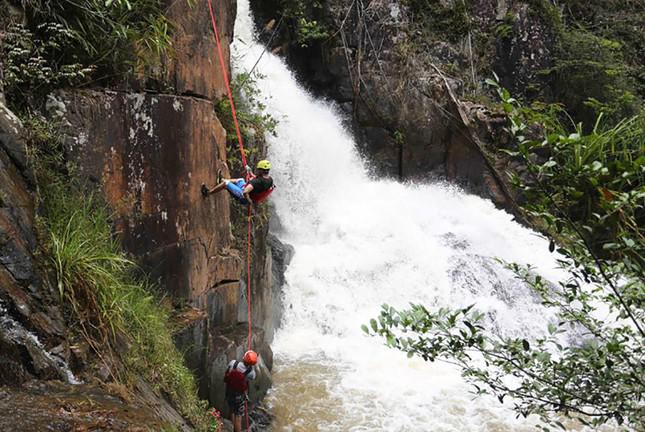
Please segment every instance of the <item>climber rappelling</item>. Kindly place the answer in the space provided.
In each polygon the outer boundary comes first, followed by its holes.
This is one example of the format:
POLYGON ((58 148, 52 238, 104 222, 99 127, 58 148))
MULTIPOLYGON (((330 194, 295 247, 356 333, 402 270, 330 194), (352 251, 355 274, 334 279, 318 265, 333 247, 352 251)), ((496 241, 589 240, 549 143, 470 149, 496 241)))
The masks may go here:
POLYGON ((244 205, 256 204, 266 200, 274 188, 273 180, 269 174, 271 167, 270 162, 266 160, 262 160, 257 163, 255 175, 251 171, 247 165, 247 179, 243 178, 231 179, 221 179, 218 172, 218 184, 210 190, 205 184, 202 184, 201 191, 203 196, 206 197, 210 194, 217 193, 225 189, 240 203, 244 205))

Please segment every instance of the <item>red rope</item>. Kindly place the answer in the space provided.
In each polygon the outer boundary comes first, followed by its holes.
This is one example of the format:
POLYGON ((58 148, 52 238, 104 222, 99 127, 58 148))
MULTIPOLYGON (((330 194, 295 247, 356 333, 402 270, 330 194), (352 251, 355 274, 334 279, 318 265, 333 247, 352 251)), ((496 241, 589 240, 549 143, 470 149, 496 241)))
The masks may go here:
POLYGON ((221 45, 211 0, 207 0, 213 29, 217 46, 219 59, 222 72, 227 90, 230 105, 234 124, 235 126, 240 151, 243 165, 247 166, 246 156, 245 156, 242 137, 239 126, 231 89, 227 71, 221 45))
MULTIPOLYGON (((248 166, 244 150, 242 137, 238 121, 231 89, 223 53, 217 27, 211 0, 207 0, 214 34, 217 46, 219 61, 226 86, 233 120, 235 127, 242 162, 245 168, 248 166)), ((252 314, 251 291, 251 240, 252 216, 251 203, 249 203, 248 212, 247 245, 247 295, 248 317, 248 350, 252 349, 252 314)), ((248 403, 245 401, 246 425, 247 432, 250 430, 250 421, 249 416, 248 403)), ((247 171, 246 178, 248 182, 250 175, 247 171)), ((221 9, 220 11, 220 20, 221 18, 221 9)))
POLYGON ((248 350, 251 350, 252 346, 252 342, 251 338, 252 334, 252 325, 251 286, 251 252, 252 254, 251 246, 252 242, 251 238, 252 216, 251 203, 249 203, 248 210, 247 247, 247 286, 248 320, 248 350))

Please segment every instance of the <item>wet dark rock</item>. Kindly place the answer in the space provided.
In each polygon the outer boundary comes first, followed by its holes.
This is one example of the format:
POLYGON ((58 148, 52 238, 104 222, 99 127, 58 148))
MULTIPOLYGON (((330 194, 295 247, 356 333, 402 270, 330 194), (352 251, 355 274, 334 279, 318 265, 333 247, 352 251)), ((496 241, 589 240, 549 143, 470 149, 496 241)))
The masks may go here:
POLYGON ((497 42, 497 53, 494 68, 501 80, 501 84, 510 90, 512 94, 534 95, 543 89, 548 83, 546 75, 540 73, 553 66, 553 51, 555 44, 555 30, 552 23, 548 22, 546 17, 539 14, 532 10, 528 4, 520 2, 506 12, 512 21, 512 27, 509 37, 499 38, 497 42))
MULTIPOLYGON (((29 382, 19 389, 0 387, 0 412, 15 414, 0 416, 0 431, 79 431, 83 430, 129 432, 154 430, 158 431, 169 427, 173 423, 159 419, 156 410, 148 406, 142 400, 133 400, 126 402, 97 386, 83 385, 73 386, 58 382, 29 382)), ((184 427, 179 430, 189 430, 184 427)))
MULTIPOLYGON (((135 402, 145 407, 154 413, 157 420, 168 424, 172 424, 175 430, 183 432, 193 431, 193 429, 172 405, 167 401, 165 397, 155 390, 151 384, 139 378, 135 385, 135 389, 136 393, 135 402)), ((128 409, 136 409, 136 406, 128 409)))
POLYGON ((31 377, 31 375, 25 368, 22 362, 22 354, 21 349, 18 345, 7 339, 5 335, 0 331, 0 363, 2 366, 0 369, 0 386, 19 386, 31 377))
POLYGON ((268 242, 270 246, 273 260, 273 269, 272 267, 275 287, 279 288, 285 283, 284 274, 295 253, 294 247, 288 244, 281 242, 275 235, 269 234, 268 237, 268 242))
POLYGON ((250 430, 257 432, 265 432, 271 430, 271 425, 275 417, 268 409, 261 405, 251 410, 249 415, 251 424, 250 430))
POLYGON ((10 111, 3 102, 0 102, 0 141, 4 150, 15 164, 20 171, 25 175, 29 176, 27 168, 26 148, 24 140, 24 133, 22 125, 20 121, 15 114, 10 111))
POLYGON ((32 191, 32 174, 27 164, 23 129, 17 117, 0 103, 0 340, 2 363, 7 365, 0 375, 0 384, 19 385, 26 379, 31 377, 68 379, 66 367, 64 363, 66 356, 62 336, 66 328, 59 314, 49 314, 48 311, 58 311, 53 303, 57 300, 44 288, 34 255, 37 245, 34 225, 35 213, 32 191), (58 352, 47 351, 53 347, 59 347, 58 352))

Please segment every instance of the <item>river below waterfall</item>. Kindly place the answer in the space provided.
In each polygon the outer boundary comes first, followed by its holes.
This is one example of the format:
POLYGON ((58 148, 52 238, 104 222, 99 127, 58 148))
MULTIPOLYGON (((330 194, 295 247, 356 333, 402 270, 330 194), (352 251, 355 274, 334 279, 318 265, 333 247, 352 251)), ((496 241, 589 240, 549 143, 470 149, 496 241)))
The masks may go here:
MULTIPOLYGON (((287 270, 284 291, 285 316, 273 344, 275 356, 274 384, 267 401, 276 414, 275 431, 534 431, 538 418, 517 418, 513 411, 492 398, 475 398, 455 367, 441 362, 428 363, 383 346, 383 341, 365 336, 360 327, 378 314, 383 302, 400 307, 416 301, 431 307, 474 305, 489 316, 488 325, 500 334, 536 337, 544 333, 551 316, 496 258, 534 265, 544 277, 554 280, 561 276, 545 239, 515 223, 510 215, 495 208, 492 203, 445 184, 403 184, 371 177, 333 105, 316 99, 302 89, 281 59, 266 51, 257 66, 259 91, 269 113, 278 120, 277 137, 269 136, 269 155, 277 188, 271 199, 281 228, 274 234, 295 247, 295 255, 287 270)), ((255 39, 248 0, 239 0, 236 39, 232 47, 235 74, 250 70, 265 49, 255 39)))

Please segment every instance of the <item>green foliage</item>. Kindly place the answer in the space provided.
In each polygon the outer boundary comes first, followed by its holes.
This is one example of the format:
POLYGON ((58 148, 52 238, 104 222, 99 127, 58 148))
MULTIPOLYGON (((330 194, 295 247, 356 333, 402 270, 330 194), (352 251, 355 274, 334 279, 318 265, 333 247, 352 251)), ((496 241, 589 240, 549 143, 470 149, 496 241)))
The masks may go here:
POLYGON ((564 0, 562 4, 565 19, 571 28, 582 28, 591 31, 600 38, 619 42, 627 75, 635 82, 636 92, 641 99, 645 97, 645 65, 642 60, 645 56, 645 38, 643 38, 643 30, 645 14, 645 3, 638 0, 596 0, 592 2, 581 0, 564 0))
POLYGON ((515 22, 516 18, 514 14, 508 13, 504 16, 504 20, 500 22, 495 26, 494 30, 496 37, 500 39, 504 39, 508 38, 512 35, 515 22))
POLYGON ((538 295, 543 305, 553 310, 558 318, 547 326, 549 336, 533 339, 500 337, 485 328, 484 317, 472 307, 457 310, 443 309, 433 312, 418 304, 402 311, 384 305, 380 316, 363 329, 368 333, 384 337, 388 345, 428 360, 445 359, 460 366, 464 377, 474 385, 478 393, 492 393, 503 403, 507 395, 512 398, 513 408, 521 415, 538 414, 549 424, 563 427, 558 419, 563 416, 596 426, 613 420, 636 430, 643 430, 645 387, 643 380, 642 348, 645 342, 645 282, 644 277, 645 227, 645 132, 643 117, 637 117, 603 129, 600 117, 591 132, 586 135, 579 123, 570 132, 558 121, 559 107, 544 106, 539 110, 525 108, 494 80, 488 82, 496 88, 509 119, 509 127, 517 142, 516 148, 505 151, 526 165, 526 174, 513 179, 526 197, 525 211, 543 223, 545 233, 551 238, 550 252, 558 251, 558 264, 569 276, 554 285, 535 274, 532 268, 509 263, 508 268, 538 295))
POLYGON ((207 430, 208 420, 205 402, 198 400, 195 378, 185 366, 183 357, 173 343, 169 309, 161 303, 152 286, 142 277, 136 264, 126 256, 112 232, 112 222, 106 206, 97 196, 86 192, 85 186, 75 180, 73 167, 61 165, 64 160, 56 138, 55 127, 32 118, 25 123, 32 132, 30 156, 37 175, 40 206, 39 219, 46 245, 44 253, 50 270, 50 280, 69 309, 71 319, 99 357, 103 359, 118 351, 125 367, 122 371, 113 360, 110 365, 115 378, 127 381, 130 376, 140 375, 169 397, 180 412, 201 430, 207 430))
POLYGON ((397 129, 393 132, 392 136, 396 144, 400 146, 404 145, 406 140, 405 135, 403 132, 397 129))
MULTIPOLYGON (((433 313, 421 305, 413 305, 407 310, 400 311, 384 304, 379 317, 362 328, 366 333, 383 337, 388 346, 404 351, 410 356, 417 355, 428 361, 444 359, 461 366, 464 378, 473 384, 477 394, 494 394, 502 404, 506 398, 512 398, 513 409, 523 416, 539 414, 547 424, 562 426, 558 419, 561 415, 577 419, 586 424, 598 425, 614 418, 619 424, 628 421, 635 428, 642 427, 642 412, 643 384, 639 363, 640 345, 633 342, 634 334, 627 326, 612 332, 610 340, 594 338, 592 334, 584 333, 578 346, 562 346, 562 334, 571 332, 567 321, 549 325, 549 336, 530 341, 523 338, 498 337, 487 332, 484 325, 484 316, 470 307, 456 310, 440 309, 433 313), (513 384, 508 380, 514 377, 513 384)), ((570 307, 570 312, 580 319, 590 320, 587 309, 576 310, 570 307)), ((595 322, 594 326, 604 326, 602 322, 595 322)), ((548 300, 557 304, 561 300, 548 300)))
POLYGON ((544 100, 563 104, 571 116, 589 127, 593 124, 598 114, 604 113, 607 121, 614 125, 625 117, 634 115, 642 109, 642 100, 645 93, 645 84, 640 77, 645 69, 641 60, 645 52, 642 34, 643 18, 645 14, 645 7, 642 3, 629 0, 603 0, 591 2, 576 0, 566 0, 557 6, 546 0, 530 0, 531 13, 547 25, 556 38, 552 53, 553 66, 543 71, 541 79, 548 78, 550 91, 541 95, 544 100))
POLYGON ((628 67, 622 53, 622 44, 618 41, 599 37, 588 31, 573 29, 561 33, 554 58, 554 67, 545 72, 552 74, 554 81, 554 91, 557 99, 565 105, 575 118, 587 124, 592 124, 598 113, 603 112, 615 122, 624 117, 635 114, 638 107, 634 84, 628 73, 628 67))
MULTIPOLYGON (((158 0, 119 0, 115 1, 95 0, 65 0, 54 2, 43 0, 28 0, 27 10, 31 22, 53 22, 61 24, 76 35, 76 41, 78 45, 76 54, 89 64, 96 64, 99 71, 106 73, 122 73, 122 66, 135 64, 139 66, 158 63, 161 55, 170 47, 170 25, 164 14, 165 4, 158 0)), ((68 51, 74 52, 75 47, 67 46, 65 50, 61 51, 61 55, 66 56, 68 51)))
POLYGON ((469 16, 470 12, 470 3, 466 0, 457 0, 451 5, 445 5, 445 3, 439 0, 406 0, 406 3, 410 8, 417 23, 421 23, 421 27, 424 34, 424 38, 431 36, 442 36, 453 42, 459 42, 462 38, 466 36, 471 28, 471 24, 469 16))
POLYGON ((302 49, 308 47, 314 43, 328 38, 330 34, 328 26, 323 22, 321 13, 323 8, 324 0, 305 1, 301 0, 282 0, 280 4, 284 17, 290 21, 295 34, 295 39, 302 49))
POLYGON ((296 33, 296 39, 301 47, 308 47, 313 42, 325 39, 329 37, 329 34, 325 27, 316 20, 309 20, 304 17, 300 17, 297 22, 296 33))
MULTIPOLYGON (((262 77, 257 71, 252 74, 246 73, 238 74, 231 83, 237 118, 244 145, 245 155, 251 167, 259 158, 265 133, 275 135, 278 121, 266 112, 266 107, 260 99, 260 92, 257 86, 257 79, 262 77)), ((227 140, 229 148, 227 152, 229 166, 235 173, 244 171, 239 153, 238 141, 229 101, 228 99, 222 99, 216 106, 217 115, 227 132, 227 140)))
POLYGON ((27 19, 27 27, 11 26, 3 42, 3 55, 7 60, 9 72, 4 83, 15 103, 22 97, 28 96, 34 88, 39 94, 58 87, 78 84, 89 80, 105 82, 122 81, 135 74, 144 75, 160 67, 162 58, 171 52, 171 24, 165 16, 165 2, 158 0, 66 0, 52 2, 47 0, 27 0, 23 2, 27 19))
POLYGON ((85 67, 76 59, 70 58, 68 63, 62 60, 57 53, 61 48, 75 43, 75 35, 61 24, 48 23, 37 26, 39 37, 23 26, 18 24, 9 26, 3 37, 0 47, 0 53, 3 59, 3 85, 8 99, 14 106, 32 104, 35 100, 40 99, 52 88, 76 85, 86 80, 94 70, 91 66, 85 67))
POLYGON ((558 121, 558 117, 544 107, 539 110, 524 108, 494 81, 489 81, 498 91, 504 109, 510 116, 511 132, 518 137, 517 151, 506 152, 526 160, 535 160, 534 154, 549 154, 542 163, 531 162, 526 165, 532 180, 521 181, 518 177, 514 178, 516 185, 521 188, 528 201, 526 208, 532 214, 545 220, 548 229, 558 236, 579 237, 594 255, 616 261, 635 262, 639 267, 645 265, 643 258, 645 250, 642 228, 645 224, 645 133, 645 115, 624 120, 612 127, 602 128, 603 115, 598 118, 591 132, 584 133, 582 124, 578 123, 569 130, 558 121), (543 129, 538 137, 529 138, 529 126, 539 121, 543 129))

